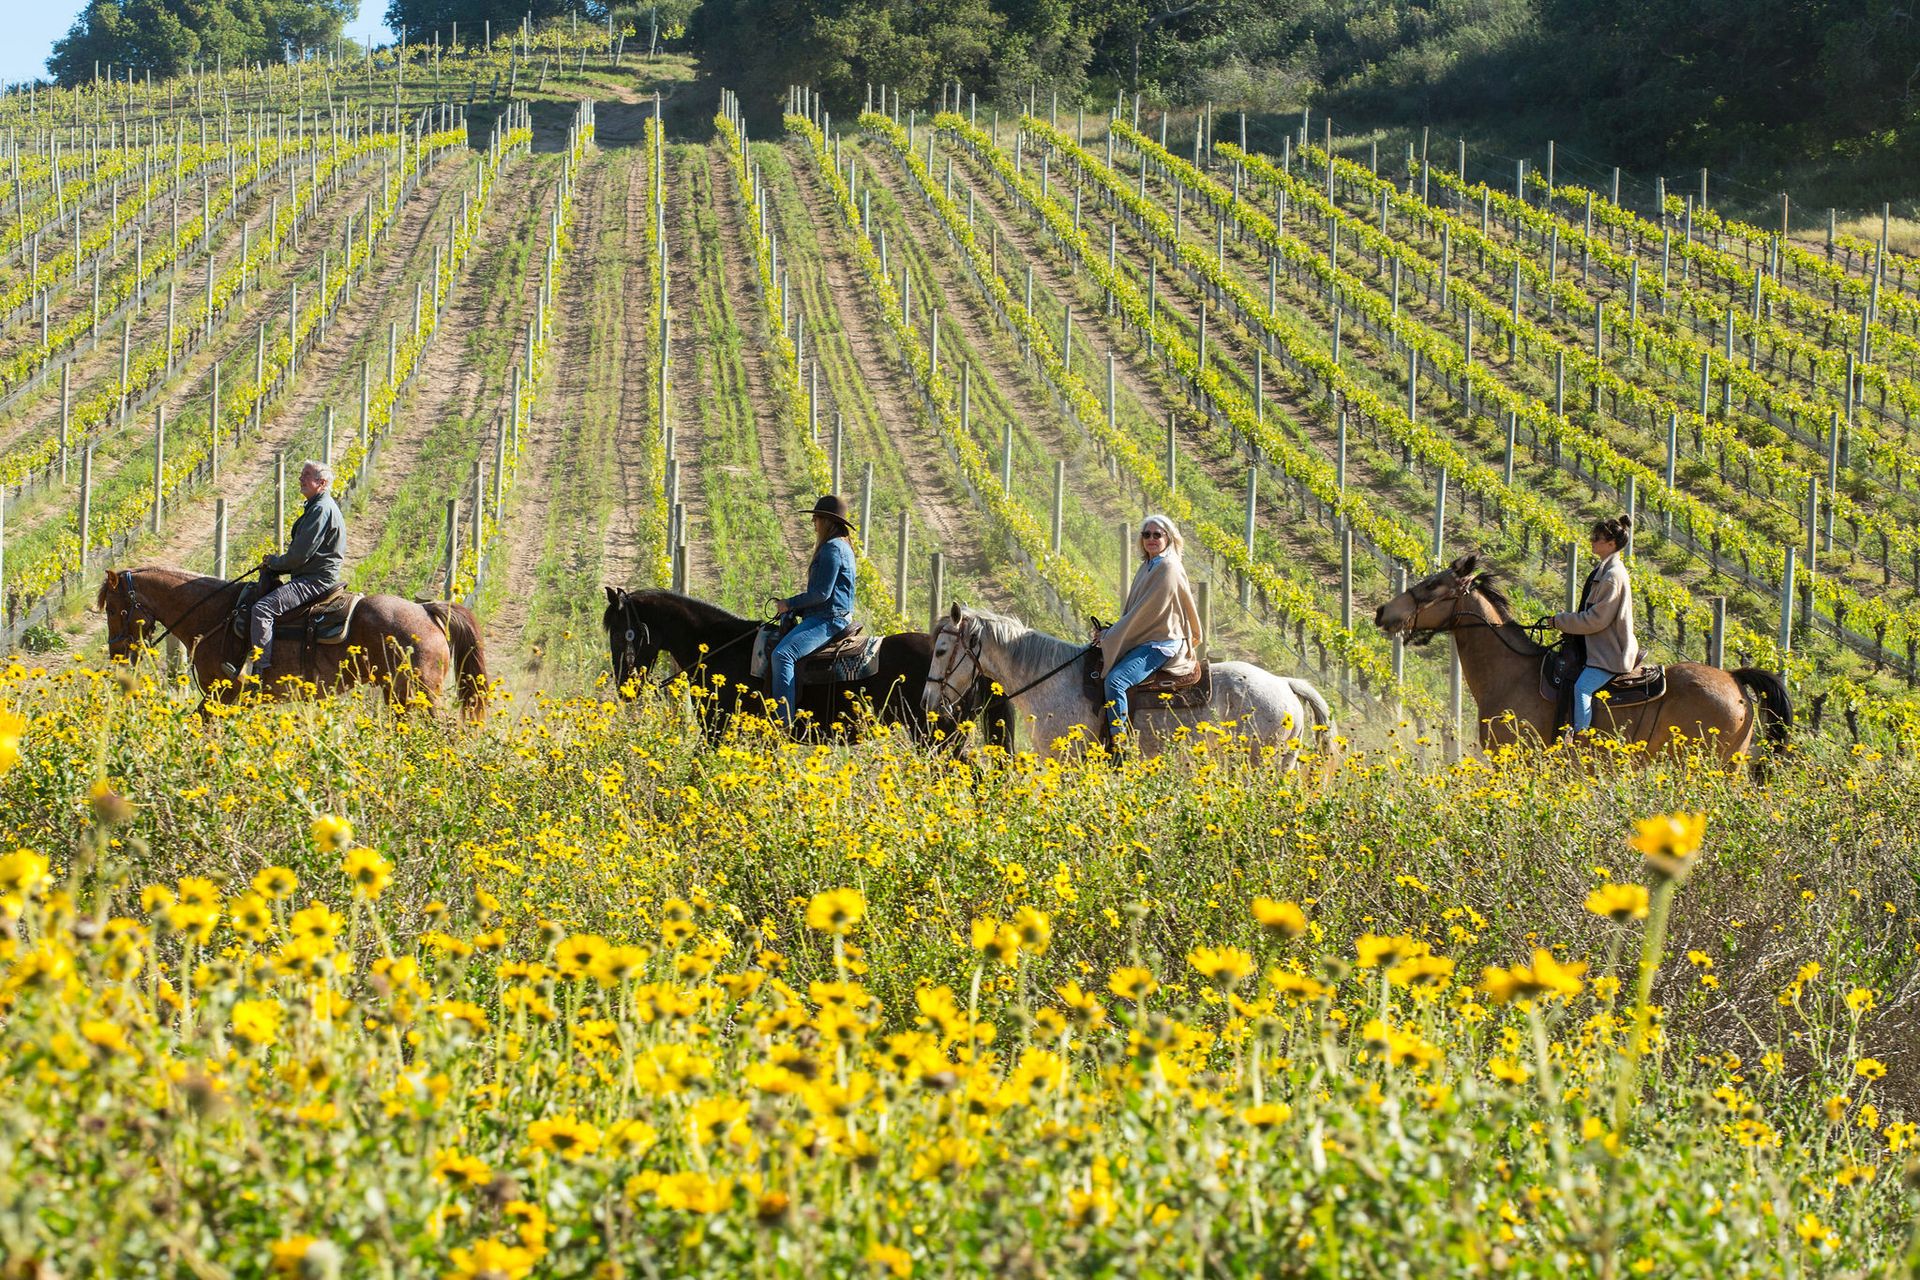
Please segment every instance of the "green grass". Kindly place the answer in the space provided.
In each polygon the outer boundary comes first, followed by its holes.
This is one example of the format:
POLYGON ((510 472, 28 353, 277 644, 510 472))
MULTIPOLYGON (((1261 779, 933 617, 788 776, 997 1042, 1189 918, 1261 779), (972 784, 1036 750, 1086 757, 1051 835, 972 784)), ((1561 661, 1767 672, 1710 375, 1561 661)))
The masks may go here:
MULTIPOLYGON (((468 413, 445 412, 434 421, 419 425, 423 387, 417 381, 394 412, 397 420, 425 430, 422 453, 380 513, 379 531, 349 575, 351 583, 360 590, 383 590, 405 595, 444 595, 445 501, 461 497, 462 544, 471 536, 466 514, 471 497, 473 467, 507 395, 517 344, 529 317, 520 301, 535 263, 535 247, 544 243, 545 185, 555 168, 536 159, 528 189, 538 195, 516 208, 511 190, 499 192, 488 220, 507 219, 495 232, 491 251, 478 250, 459 289, 473 291, 479 314, 500 313, 498 324, 482 325, 463 335, 451 330, 446 339, 464 338, 462 367, 476 370, 481 384, 474 406, 468 413)), ((392 465, 388 458, 374 466, 392 465)))
MULTIPOLYGON (((800 569, 790 564, 780 525, 797 517, 776 509, 773 487, 764 473, 745 352, 755 315, 735 315, 726 280, 754 270, 751 258, 730 262, 724 252, 717 201, 734 198, 731 192, 715 189, 706 147, 683 144, 669 147, 669 204, 669 251, 673 256, 690 255, 695 287, 692 316, 674 315, 676 331, 690 325, 695 367, 671 369, 677 415, 692 410, 699 452, 681 490, 699 484, 706 502, 706 522, 688 535, 704 542, 702 553, 716 580, 690 583, 691 592, 745 617, 764 613, 768 595, 791 593, 790 581, 800 569)), ((684 460, 688 448, 683 435, 677 449, 684 460)))

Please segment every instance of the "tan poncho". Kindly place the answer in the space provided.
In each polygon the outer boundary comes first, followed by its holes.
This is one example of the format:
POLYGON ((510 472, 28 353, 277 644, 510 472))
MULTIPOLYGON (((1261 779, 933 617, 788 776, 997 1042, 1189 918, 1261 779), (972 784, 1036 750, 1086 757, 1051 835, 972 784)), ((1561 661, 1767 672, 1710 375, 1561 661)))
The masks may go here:
POLYGON ((1110 671, 1127 652, 1138 645, 1172 639, 1183 643, 1182 651, 1169 659, 1158 674, 1177 677, 1188 674, 1194 669, 1198 647, 1204 642, 1194 594, 1177 553, 1169 550, 1141 565, 1131 585, 1123 615, 1104 631, 1100 641, 1105 669, 1110 671))

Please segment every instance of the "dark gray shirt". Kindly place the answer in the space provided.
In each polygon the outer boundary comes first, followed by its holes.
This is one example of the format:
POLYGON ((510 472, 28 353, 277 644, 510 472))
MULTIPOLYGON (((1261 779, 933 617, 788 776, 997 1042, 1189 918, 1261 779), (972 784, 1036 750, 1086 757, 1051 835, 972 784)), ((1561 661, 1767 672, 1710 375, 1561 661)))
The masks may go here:
POLYGON ((324 491, 306 501, 304 510, 293 527, 285 554, 266 558, 268 571, 290 578, 318 580, 329 586, 338 585, 342 580, 345 548, 344 521, 340 511, 330 494, 324 491))

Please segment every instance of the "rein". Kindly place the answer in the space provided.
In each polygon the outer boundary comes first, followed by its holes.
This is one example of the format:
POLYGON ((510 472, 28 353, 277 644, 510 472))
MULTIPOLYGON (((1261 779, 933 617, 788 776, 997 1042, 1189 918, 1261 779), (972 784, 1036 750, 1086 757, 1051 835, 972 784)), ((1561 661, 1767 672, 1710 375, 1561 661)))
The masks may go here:
MULTIPOLYGON (((635 649, 636 629, 646 631, 651 640, 651 629, 644 623, 637 622, 632 616, 632 602, 623 602, 623 614, 627 623, 624 655, 631 671, 638 669, 638 661, 635 649)), ((758 622, 740 635, 706 651, 698 665, 710 658, 727 651, 754 637, 766 623, 758 622)), ((655 691, 665 691, 679 672, 651 683, 655 691)))
POLYGON ((1090 644, 1074 651, 1069 657, 1049 671, 1012 692, 1004 695, 1009 701, 1046 682, 1078 661, 1093 649, 1094 645, 1090 644))
POLYGON ((165 624, 155 609, 141 598, 134 583, 132 570, 120 570, 120 587, 129 601, 129 620, 135 607, 141 610, 161 628, 155 635, 141 643, 150 649, 175 631, 176 627, 182 625, 204 605, 229 588, 245 581, 258 572, 256 568, 234 578, 223 581, 211 588, 181 613, 177 623, 165 624))
MULTIPOLYGON (((1441 633, 1454 631, 1469 627, 1480 627, 1490 630, 1510 652, 1520 657, 1533 658, 1541 655, 1529 653, 1515 646, 1502 632, 1505 625, 1512 625, 1530 635, 1556 630, 1547 619, 1533 624, 1524 624, 1512 619, 1499 622, 1492 622, 1466 613, 1463 606, 1468 596, 1475 593, 1472 588, 1456 593, 1453 600, 1454 609, 1443 625, 1427 628, 1409 629, 1409 643, 1418 645, 1441 633)), ((1550 651, 1553 646, 1542 646, 1550 651)))
MULTIPOLYGON (((1013 691, 1002 695, 1009 702, 1049 680, 1081 659, 1095 647, 1091 644, 1077 649, 1058 665, 1013 691)), ((980 647, 977 637, 965 645, 969 657, 973 662, 976 678, 985 674, 980 665, 980 647)), ((958 705, 960 698, 948 676, 944 675, 937 680, 930 681, 951 695, 953 705, 958 705)), ((948 628, 950 624, 943 621, 939 628, 948 628)))

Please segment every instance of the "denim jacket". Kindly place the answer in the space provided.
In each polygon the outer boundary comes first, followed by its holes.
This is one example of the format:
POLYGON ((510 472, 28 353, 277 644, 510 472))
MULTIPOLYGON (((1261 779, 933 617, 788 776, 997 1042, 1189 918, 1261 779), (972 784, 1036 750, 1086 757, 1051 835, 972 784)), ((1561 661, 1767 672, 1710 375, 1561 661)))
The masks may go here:
POLYGON ((852 621, 855 596, 856 566, 850 542, 844 537, 834 537, 816 548, 810 567, 806 590, 785 600, 789 608, 800 620, 830 619, 836 627, 844 627, 852 621))

